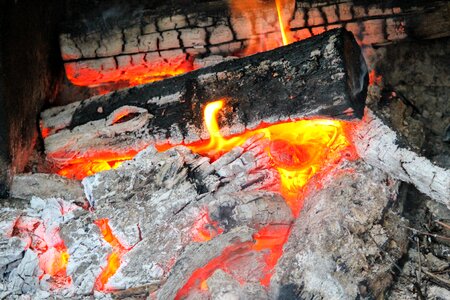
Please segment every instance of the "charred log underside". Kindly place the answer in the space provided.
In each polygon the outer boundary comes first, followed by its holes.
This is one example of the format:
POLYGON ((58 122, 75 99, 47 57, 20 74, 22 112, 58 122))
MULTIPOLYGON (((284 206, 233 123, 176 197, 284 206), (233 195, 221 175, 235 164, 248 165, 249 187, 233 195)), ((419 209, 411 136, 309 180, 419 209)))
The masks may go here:
POLYGON ((207 103, 224 98, 226 107, 218 119, 224 136, 241 133, 248 129, 254 129, 263 123, 267 125, 313 117, 326 117, 342 119, 361 118, 363 111, 367 89, 367 70, 359 48, 351 34, 343 29, 326 32, 322 35, 267 52, 244 58, 227 62, 162 81, 119 91, 62 107, 51 108, 41 114, 47 156, 61 164, 67 163, 67 160, 88 157, 87 152, 115 151, 119 153, 133 149, 140 150, 152 143, 189 143, 209 138, 203 122, 203 110, 207 103))

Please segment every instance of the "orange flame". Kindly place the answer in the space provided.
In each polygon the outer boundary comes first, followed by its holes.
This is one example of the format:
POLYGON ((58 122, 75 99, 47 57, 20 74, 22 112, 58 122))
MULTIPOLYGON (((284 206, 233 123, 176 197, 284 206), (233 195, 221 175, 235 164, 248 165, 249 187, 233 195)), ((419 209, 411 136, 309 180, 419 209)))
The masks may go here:
POLYGON ((204 110, 204 117, 205 125, 207 129, 210 136, 209 142, 207 144, 201 143, 196 143, 188 147, 195 152, 207 155, 208 156, 216 157, 216 158, 222 154, 227 152, 233 148, 244 143, 251 134, 246 134, 239 136, 233 137, 226 139, 221 135, 220 130, 217 119, 218 112, 222 109, 224 104, 224 100, 219 100, 207 104, 204 110))
MULTIPOLYGON (((175 299, 182 299, 189 294, 190 290, 194 288, 202 290, 207 290, 207 280, 216 270, 221 269, 231 275, 230 269, 235 267, 235 258, 252 251, 265 251, 265 260, 264 262, 266 266, 262 275, 261 273, 260 281, 262 285, 267 286, 269 284, 273 269, 278 259, 282 253, 282 247, 286 240, 289 233, 289 225, 271 225, 261 229, 253 235, 254 242, 243 242, 235 244, 225 248, 220 255, 214 258, 202 267, 194 271, 191 276, 182 288, 178 292, 175 299)), ((241 278, 234 278, 239 282, 241 282, 241 278)))
POLYGON ((279 25, 282 38, 283 45, 288 45, 289 43, 286 35, 285 26, 283 21, 282 10, 282 5, 281 0, 275 0, 279 25))
POLYGON ((281 180, 281 193, 295 214, 298 214, 302 204, 301 190, 311 178, 327 166, 334 167, 346 153, 350 157, 355 157, 355 152, 347 136, 347 132, 352 125, 344 121, 325 119, 312 119, 274 125, 268 127, 246 132, 237 136, 225 138, 221 135, 217 120, 217 116, 225 101, 219 100, 208 104, 204 110, 204 121, 210 135, 210 141, 188 146, 193 152, 215 158, 237 146, 241 145, 250 137, 257 134, 263 134, 270 142, 266 151, 272 159, 272 164, 267 168, 274 167, 278 170, 281 180))
POLYGON ((106 285, 109 279, 116 273, 120 266, 122 257, 129 249, 123 246, 119 240, 114 234, 109 224, 109 219, 100 219, 93 222, 98 226, 100 230, 104 240, 110 244, 113 249, 111 254, 107 257, 107 263, 96 279, 95 284, 95 289, 101 291, 107 291, 108 289, 106 285))

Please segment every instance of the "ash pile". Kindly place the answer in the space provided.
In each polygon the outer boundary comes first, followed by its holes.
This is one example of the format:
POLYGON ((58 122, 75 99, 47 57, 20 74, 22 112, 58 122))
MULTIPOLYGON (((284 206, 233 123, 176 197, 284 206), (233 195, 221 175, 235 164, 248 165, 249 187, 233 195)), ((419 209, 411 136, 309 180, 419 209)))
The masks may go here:
POLYGON ((97 298, 102 299, 150 295, 160 299, 184 298, 191 299, 221 299, 228 297, 239 299, 263 299, 316 296, 336 298, 355 297, 363 293, 380 294, 392 283, 393 278, 389 271, 406 250, 407 238, 404 220, 390 207, 396 200, 398 181, 361 160, 352 161, 342 160, 329 175, 315 182, 323 188, 312 188, 305 194, 303 210, 297 218, 279 192, 280 178, 276 171, 267 167, 271 158, 264 153, 264 141, 255 139, 242 147, 235 148, 213 163, 185 147, 177 147, 161 153, 150 147, 117 169, 99 173, 82 181, 84 186, 63 179, 72 190, 53 198, 60 191, 62 180, 54 175, 26 175, 16 178, 17 197, 29 198, 30 194, 23 191, 33 188, 33 196, 16 207, 2 207, 2 228, 11 236, 2 238, 2 296, 6 298, 32 294, 33 299, 54 297, 97 298), (83 190, 89 202, 90 209, 83 208, 83 190))

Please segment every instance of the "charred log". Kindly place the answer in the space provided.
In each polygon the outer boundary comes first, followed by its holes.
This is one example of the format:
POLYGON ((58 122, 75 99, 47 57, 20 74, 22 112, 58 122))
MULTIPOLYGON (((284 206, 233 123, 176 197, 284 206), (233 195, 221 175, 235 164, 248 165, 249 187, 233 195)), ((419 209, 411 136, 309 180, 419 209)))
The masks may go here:
POLYGON ((41 115, 46 152, 49 159, 61 166, 72 161, 94 158, 96 153, 121 154, 136 152, 153 143, 159 144, 168 142, 172 144, 190 143, 209 138, 203 122, 203 110, 207 103, 224 98, 226 107, 218 119, 224 136, 241 133, 246 130, 256 128, 263 123, 270 124, 317 116, 343 119, 353 119, 362 117, 367 89, 367 70, 359 48, 349 31, 340 29, 327 32, 322 35, 267 52, 244 58, 223 63, 166 80, 128 89, 45 111, 41 115))

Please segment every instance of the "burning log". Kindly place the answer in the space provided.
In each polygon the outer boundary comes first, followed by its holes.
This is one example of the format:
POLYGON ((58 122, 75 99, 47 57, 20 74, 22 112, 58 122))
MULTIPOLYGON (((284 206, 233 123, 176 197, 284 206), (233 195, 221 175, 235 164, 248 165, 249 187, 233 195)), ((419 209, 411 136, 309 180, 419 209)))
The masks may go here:
POLYGON ((127 82, 128 86, 158 80, 183 73, 204 66, 202 57, 217 56, 223 57, 248 55, 282 45, 279 25, 280 21, 289 29, 286 33, 288 41, 298 41, 337 27, 342 27, 351 31, 357 38, 360 45, 364 47, 378 46, 409 39, 424 39, 450 36, 449 6, 445 1, 397 1, 393 4, 361 4, 344 1, 303 1, 299 2, 283 0, 278 21, 275 1, 268 1, 264 4, 257 5, 243 4, 239 1, 216 1, 199 4, 192 8, 145 10, 140 7, 118 16, 103 17, 88 24, 85 20, 68 24, 60 36, 60 45, 67 76, 76 85, 89 86, 110 85, 109 89, 127 82), (264 45, 255 48, 254 41, 264 45), (94 25, 101 22, 101 26, 94 25))
POLYGON ((375 298, 384 293, 393 280, 392 268, 407 250, 408 238, 405 221, 389 207, 389 202, 396 198, 399 184, 384 172, 360 161, 347 164, 342 168, 351 168, 353 172, 345 172, 333 177, 325 184, 323 189, 314 191, 306 197, 302 212, 293 225, 289 239, 285 245, 283 255, 278 262, 274 276, 271 282, 272 299, 338 299, 375 298))
POLYGON ((82 162, 103 160, 110 163, 130 158, 150 144, 186 144, 207 139, 209 135, 203 121, 203 110, 209 102, 224 98, 226 107, 219 119, 222 135, 227 136, 241 133, 249 129, 254 129, 263 124, 267 125, 319 116, 340 119, 353 119, 362 117, 367 89, 367 70, 359 48, 351 34, 343 29, 326 32, 322 35, 257 55, 227 62, 162 81, 128 89, 43 111, 41 122, 47 157, 60 168, 82 162))
MULTIPOLYGON (((92 240, 98 240, 98 233, 93 230, 81 232, 74 229, 85 226, 88 214, 95 219, 108 219, 112 235, 129 249, 121 258, 119 268, 114 270, 101 290, 105 292, 109 289, 124 290, 154 282, 162 282, 161 291, 161 299, 172 299, 175 295, 188 281, 195 269, 202 267, 239 241, 237 249, 251 251, 251 246, 255 241, 254 233, 270 226, 288 227, 293 222, 293 215, 284 200, 277 194, 258 190, 265 185, 260 181, 252 182, 252 174, 264 174, 264 168, 258 164, 247 164, 239 174, 231 174, 225 177, 217 176, 223 166, 211 163, 203 157, 194 154, 185 147, 177 147, 159 154, 152 146, 137 155, 135 159, 121 166, 117 171, 100 173, 83 181, 88 198, 95 208, 95 214, 85 212, 83 217, 72 220, 63 225, 61 229, 71 256, 68 268, 73 279, 75 291, 80 294, 96 289, 92 275, 99 276, 101 269, 109 269, 110 265, 100 261, 88 254, 98 247, 92 240), (86 261, 90 262, 89 268, 82 268, 86 261), (242 180, 246 180, 247 184, 242 186, 242 180)), ((231 153, 224 156, 231 163, 242 158, 231 153)), ((251 155, 256 160, 265 160, 264 156, 255 156, 251 155)), ((271 181, 270 177, 265 176, 263 181, 271 181)), ((262 249, 261 253, 270 252, 270 249, 262 249)), ((234 248, 229 254, 235 253, 234 248)))

